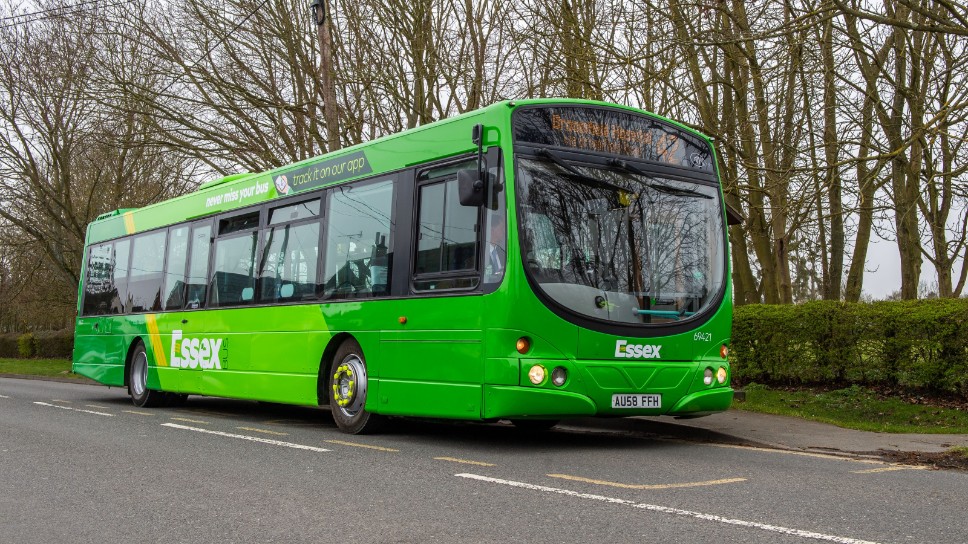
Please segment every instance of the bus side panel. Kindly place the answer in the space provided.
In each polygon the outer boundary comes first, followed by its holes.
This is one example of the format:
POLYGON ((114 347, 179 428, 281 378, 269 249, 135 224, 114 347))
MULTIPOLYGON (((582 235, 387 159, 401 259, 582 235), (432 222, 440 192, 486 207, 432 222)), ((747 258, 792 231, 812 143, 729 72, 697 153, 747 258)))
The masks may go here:
POLYGON ((317 404, 317 380, 322 353, 331 336, 319 304, 293 306, 228 309, 200 312, 184 312, 158 315, 158 345, 163 354, 154 357, 157 368, 158 387, 165 391, 309 405, 317 404))
POLYGON ((78 374, 92 379, 102 384, 120 386, 124 385, 124 362, 122 358, 118 365, 118 354, 111 351, 108 346, 113 342, 106 330, 113 318, 107 317, 86 317, 78 318, 75 333, 75 343, 73 353, 73 371, 78 374))
POLYGON ((375 374, 379 382, 379 401, 374 408, 379 413, 387 414, 476 419, 480 417, 484 367, 483 362, 482 297, 478 295, 442 297, 395 301, 396 316, 407 318, 405 323, 396 322, 396 327, 383 330, 381 334, 382 356, 375 374))

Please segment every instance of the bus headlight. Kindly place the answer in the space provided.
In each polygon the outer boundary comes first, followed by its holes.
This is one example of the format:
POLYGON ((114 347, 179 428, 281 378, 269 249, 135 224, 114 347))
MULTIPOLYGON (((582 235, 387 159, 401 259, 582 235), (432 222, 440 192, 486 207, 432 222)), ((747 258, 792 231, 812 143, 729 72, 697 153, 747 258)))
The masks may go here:
POLYGON ((556 367, 552 372, 551 376, 551 380, 554 385, 559 387, 563 386, 567 379, 567 370, 563 367, 556 367))
POLYGON ((719 367, 718 371, 717 372, 717 380, 719 384, 723 384, 726 382, 727 376, 727 371, 725 367, 719 367))
POLYGON ((528 373, 529 380, 535 385, 539 385, 545 381, 546 375, 546 371, 544 367, 540 365, 535 365, 531 367, 528 373))
POLYGON ((714 373, 712 369, 707 367, 704 372, 704 376, 703 381, 706 386, 713 384, 713 379, 714 373))

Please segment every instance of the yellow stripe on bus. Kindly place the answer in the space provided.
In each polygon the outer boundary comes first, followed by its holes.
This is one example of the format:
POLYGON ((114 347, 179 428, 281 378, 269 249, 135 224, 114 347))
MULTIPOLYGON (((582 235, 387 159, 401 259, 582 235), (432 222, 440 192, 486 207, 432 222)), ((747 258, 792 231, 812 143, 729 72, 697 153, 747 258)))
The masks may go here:
POLYGON ((127 212, 123 214, 124 225, 125 223, 126 234, 133 234, 135 231, 135 227, 134 220, 132 212, 127 212))
POLYGON ((148 314, 145 319, 150 342, 157 366, 168 366, 168 364, 163 344, 160 335, 156 318, 156 316, 152 314, 148 314))

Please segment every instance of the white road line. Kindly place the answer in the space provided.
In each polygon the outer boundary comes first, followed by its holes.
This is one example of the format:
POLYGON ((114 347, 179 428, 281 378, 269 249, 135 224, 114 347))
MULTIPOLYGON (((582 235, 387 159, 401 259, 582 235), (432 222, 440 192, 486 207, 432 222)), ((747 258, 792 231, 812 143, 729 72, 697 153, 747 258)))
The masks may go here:
POLYGON ((9 399, 10 397, 4 395, 0 395, 0 398, 9 399))
POLYGON ((226 437, 235 438, 256 442, 304 450, 319 452, 326 452, 331 450, 311 446, 298 444, 253 436, 229 433, 218 431, 187 426, 171 423, 164 423, 162 426, 192 431, 226 437))
POLYGON ((813 532, 730 518, 686 510, 643 503, 622 499, 520 482, 513 481, 466 473, 461 473, 454 476, 475 480, 548 493, 553 493, 585 499, 595 500, 647 510, 737 526, 758 529, 771 532, 812 539, 847 544, 878 544, 874 542, 813 532))
POLYGON ((70 407, 51 404, 48 403, 35 401, 34 404, 66 410, 85 413, 104 416, 113 417, 114 414, 89 410, 74 408, 70 407))

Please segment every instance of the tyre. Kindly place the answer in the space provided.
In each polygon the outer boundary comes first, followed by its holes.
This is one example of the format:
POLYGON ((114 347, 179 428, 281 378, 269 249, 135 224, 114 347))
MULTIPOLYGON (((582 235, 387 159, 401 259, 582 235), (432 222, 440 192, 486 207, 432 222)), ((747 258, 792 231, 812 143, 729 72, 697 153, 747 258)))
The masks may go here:
POLYGON ((134 405, 140 407, 155 407, 165 405, 168 398, 164 392, 147 389, 148 360, 144 344, 138 341, 132 352, 129 366, 128 383, 129 394, 134 405))
POLYGON ((559 420, 522 419, 512 419, 511 422, 516 428, 522 431, 539 432, 548 431, 559 423, 559 420))
POLYGON ((359 345, 354 339, 348 339, 342 343, 335 355, 329 374, 329 396, 331 409, 334 420, 340 430, 349 434, 364 434, 377 431, 384 424, 384 418, 365 410, 368 390, 368 379, 365 358, 359 345))

